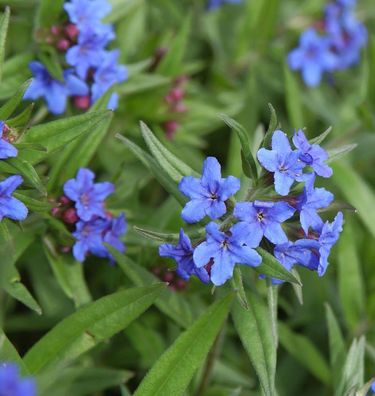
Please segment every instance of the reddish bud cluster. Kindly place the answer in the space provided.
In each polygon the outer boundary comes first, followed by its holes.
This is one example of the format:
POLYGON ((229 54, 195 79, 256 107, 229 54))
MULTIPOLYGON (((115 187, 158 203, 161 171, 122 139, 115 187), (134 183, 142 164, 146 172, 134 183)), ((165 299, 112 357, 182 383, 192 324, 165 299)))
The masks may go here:
MULTIPOLYGON (((187 108, 183 101, 185 94, 183 86, 187 80, 187 76, 178 76, 174 81, 170 90, 164 99, 168 106, 168 113, 185 113, 187 110, 187 108)), ((165 121, 162 125, 168 139, 172 140, 180 125, 174 118, 169 120, 165 121)))
POLYGON ((70 226, 75 224, 77 223, 79 219, 76 210, 73 205, 73 202, 69 200, 66 196, 61 196, 58 200, 57 205, 51 209, 51 212, 52 216, 59 218, 66 224, 70 226))
POLYGON ((168 286, 171 290, 176 291, 181 291, 187 288, 187 282, 179 277, 175 271, 169 271, 168 269, 158 266, 152 268, 152 272, 161 280, 168 283, 168 286))
POLYGON ((70 23, 65 26, 59 26, 53 25, 50 29, 46 30, 42 29, 37 32, 38 39, 48 44, 52 45, 61 52, 66 52, 70 47, 76 43, 77 38, 79 31, 76 25, 70 23))
POLYGON ((12 131, 14 133, 10 127, 6 124, 3 125, 3 131, 2 129, 3 134, 2 135, 2 139, 10 143, 14 143, 16 140, 16 135, 15 137, 13 133, 12 135, 12 131))

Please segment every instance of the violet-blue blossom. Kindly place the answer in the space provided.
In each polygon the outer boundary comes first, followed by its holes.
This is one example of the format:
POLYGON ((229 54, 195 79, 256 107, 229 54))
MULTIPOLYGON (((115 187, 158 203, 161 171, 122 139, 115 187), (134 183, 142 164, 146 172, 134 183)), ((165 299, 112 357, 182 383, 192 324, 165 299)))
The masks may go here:
POLYGON ((231 4, 229 3, 235 4, 239 4, 243 1, 241 0, 208 0, 207 7, 208 10, 213 10, 220 7, 224 4, 226 3, 231 4))
POLYGON ((307 165, 312 167, 312 168, 317 175, 324 177, 331 177, 333 172, 332 169, 325 162, 328 158, 328 153, 320 145, 316 144, 310 144, 302 130, 297 130, 292 139, 295 146, 300 152, 299 159, 307 165))
POLYGON ((73 71, 67 69, 64 73, 64 81, 59 81, 53 78, 42 63, 35 61, 29 63, 29 67, 34 75, 31 83, 24 95, 24 99, 35 100, 42 97, 46 100, 48 108, 53 114, 61 114, 65 111, 67 99, 70 96, 77 96, 86 95, 88 92, 88 88, 86 84, 71 72, 73 71))
POLYGON ((287 136, 282 130, 276 130, 272 137, 272 150, 262 148, 257 152, 257 157, 262 166, 269 171, 274 173, 274 177, 275 189, 277 193, 284 196, 288 194, 293 183, 296 180, 300 181, 302 176, 302 170, 306 164, 299 159, 301 153, 297 150, 292 150, 287 136))
MULTIPOLYGON (((123 242, 120 238, 125 234, 127 229, 127 224, 124 212, 117 217, 118 218, 113 218, 108 221, 107 229, 105 230, 103 239, 104 243, 107 243, 120 252, 123 253, 125 252, 125 246, 123 242)), ((109 252, 108 253, 109 257, 112 258, 109 252)))
POLYGON ((15 363, 7 362, 0 362, 0 396, 36 396, 37 392, 36 384, 35 379, 31 377, 21 378, 19 367, 15 363))
POLYGON ((3 138, 3 135, 5 124, 3 121, 0 121, 0 159, 5 159, 15 157, 18 155, 18 150, 11 144, 3 138))
POLYGON ((226 212, 226 208, 225 201, 235 194, 240 189, 240 180, 232 175, 225 178, 221 178, 221 166, 215 157, 209 157, 204 162, 202 175, 201 179, 190 176, 183 177, 179 185, 179 189, 183 194, 191 199, 185 206, 182 211, 182 218, 189 223, 195 223, 208 216, 212 219, 217 219, 223 216, 226 212))
POLYGON ((110 4, 107 0, 71 0, 64 4, 64 8, 68 14, 69 18, 72 23, 77 24, 80 29, 92 26, 98 23, 104 17, 109 14, 112 8, 110 4))
POLYGON ((232 226, 229 231, 225 233, 221 231, 216 223, 210 222, 206 227, 206 241, 198 245, 195 249, 193 255, 194 262, 198 268, 204 267, 208 264, 212 264, 210 274, 212 283, 217 286, 224 284, 228 279, 232 277, 235 264, 242 264, 254 267, 258 266, 261 262, 261 256, 252 248, 257 246, 256 241, 252 239, 252 235, 249 232, 248 225, 239 223, 232 226))
POLYGON ((114 185, 108 182, 94 183, 95 174, 90 170, 82 167, 78 172, 76 178, 68 180, 64 185, 64 192, 67 197, 74 202, 79 218, 84 221, 89 221, 96 216, 106 218, 106 213, 104 205, 104 201, 108 196, 114 192, 114 185))
POLYGON ((96 70, 93 76, 94 80, 92 87, 92 97, 93 103, 106 92, 110 88, 115 84, 125 81, 127 78, 127 68, 123 65, 118 64, 119 51, 117 50, 106 53, 104 59, 96 70))
POLYGON ((193 254, 194 250, 191 243, 189 236, 184 233, 183 229, 180 229, 179 240, 177 245, 167 244, 162 244, 159 248, 159 255, 162 257, 167 257, 175 260, 177 264, 177 268, 176 271, 179 276, 185 280, 187 280, 193 275, 197 276, 203 283, 208 283, 210 279, 209 275, 205 267, 198 268, 195 264, 193 260, 193 254))
POLYGON ((343 220, 343 216, 342 212, 339 212, 332 223, 326 222, 322 225, 321 229, 309 235, 309 238, 299 240, 295 242, 295 245, 310 251, 311 255, 306 255, 305 259, 298 262, 298 263, 312 270, 317 272, 319 276, 323 276, 328 266, 328 258, 331 250, 337 241, 342 230, 343 220))
POLYGON ((99 257, 107 257, 108 253, 107 249, 103 244, 103 236, 104 232, 107 228, 108 224, 105 219, 98 218, 87 222, 83 221, 79 221, 76 225, 76 230, 72 233, 73 237, 77 240, 73 247, 73 255, 76 260, 80 262, 84 261, 88 253, 92 254, 99 257))
POLYGON ((90 68, 98 68, 104 62, 106 55, 105 46, 115 37, 111 25, 98 25, 84 30, 79 34, 77 44, 69 49, 66 54, 66 60, 68 64, 75 67, 78 76, 83 79, 87 79, 87 74, 90 68))
POLYGON ((301 34, 299 46, 290 52, 288 56, 288 64, 292 70, 301 70, 303 79, 306 85, 311 87, 316 86, 320 83, 323 73, 333 71, 336 65, 336 59, 330 48, 330 40, 326 37, 318 34, 315 29, 311 28, 301 34))
POLYGON ((28 214, 28 210, 26 206, 20 201, 12 196, 12 195, 16 188, 20 186, 23 182, 23 178, 18 175, 13 175, 0 182, 0 221, 5 217, 13 220, 20 221, 25 220, 28 214))
POLYGON ((293 206, 300 212, 300 220, 302 228, 307 236, 310 227, 315 230, 322 228, 323 222, 316 210, 328 207, 334 199, 334 195, 330 192, 323 188, 314 188, 315 175, 311 174, 305 176, 305 184, 303 192, 298 196, 294 200, 293 206))
POLYGON ((259 245, 259 244, 264 235, 269 241, 275 244, 285 243, 288 239, 281 225, 285 221, 293 216, 295 209, 285 202, 276 202, 256 201, 254 202, 238 202, 235 206, 233 213, 235 217, 249 225, 249 230, 255 243, 259 245))

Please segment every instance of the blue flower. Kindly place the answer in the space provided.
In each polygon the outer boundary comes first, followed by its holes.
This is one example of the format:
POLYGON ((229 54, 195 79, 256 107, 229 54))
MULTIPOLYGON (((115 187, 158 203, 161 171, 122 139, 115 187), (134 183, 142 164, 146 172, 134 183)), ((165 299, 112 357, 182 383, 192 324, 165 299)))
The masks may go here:
POLYGON ((75 205, 79 218, 84 221, 89 221, 96 216, 106 218, 106 214, 104 205, 104 201, 107 196, 114 192, 114 185, 108 182, 94 183, 95 174, 87 168, 81 168, 78 172, 76 178, 68 180, 64 185, 64 193, 69 199, 75 202, 75 205))
POLYGON ((301 153, 297 150, 292 150, 286 134, 280 130, 276 130, 272 137, 272 150, 261 148, 257 154, 258 159, 262 166, 269 171, 274 173, 275 190, 279 194, 284 196, 288 194, 292 185, 295 180, 301 181, 302 174, 302 170, 305 165, 299 158, 301 153))
POLYGON ((64 81, 55 80, 49 73, 47 69, 39 62, 33 60, 29 65, 34 77, 24 96, 24 99, 28 99, 35 100, 39 98, 44 97, 47 103, 48 109, 54 114, 61 114, 65 111, 67 98, 70 96, 78 95, 77 96, 85 95, 89 92, 86 84, 77 77, 73 75, 71 70, 66 70, 64 73, 64 81))
POLYGON ((2 362, 0 365, 0 396, 36 396, 37 392, 35 380, 31 377, 27 378, 21 378, 18 367, 15 363, 2 362))
POLYGON ((261 262, 261 258, 257 252, 251 248, 258 246, 252 238, 247 224, 236 224, 230 228, 229 232, 225 233, 220 231, 218 225, 211 221, 206 227, 206 241, 198 245, 195 249, 193 255, 194 262, 198 268, 204 267, 208 264, 212 264, 210 274, 212 283, 217 286, 224 284, 227 280, 233 276, 233 270, 236 263, 248 265, 253 267, 258 266, 261 262))
POLYGON ((288 56, 288 64, 292 70, 301 70, 303 79, 306 84, 311 87, 316 86, 320 83, 322 74, 327 71, 333 71, 336 66, 336 59, 331 50, 330 44, 330 40, 326 37, 318 35, 315 29, 311 28, 301 34, 299 47, 291 51, 288 56))
POLYGON ((375 381, 373 381, 371 385, 370 389, 372 393, 375 393, 375 381))
POLYGON ((249 225, 249 230, 256 245, 258 245, 263 237, 264 236, 270 241, 275 244, 287 242, 287 237, 281 226, 281 223, 292 217, 295 211, 287 202, 274 202, 257 201, 253 202, 238 202, 235 206, 233 215, 249 225))
POLYGON ((9 218, 13 220, 21 221, 26 219, 28 212, 28 210, 24 204, 20 201, 12 196, 13 193, 16 188, 23 183, 22 177, 18 175, 14 175, 9 177, 1 182, 0 183, 0 221, 5 217, 9 218))
POLYGON ((310 144, 306 138, 302 130, 298 130, 293 137, 293 142, 295 146, 300 152, 299 159, 307 165, 312 167, 316 174, 323 177, 331 177, 333 172, 332 169, 325 162, 328 158, 328 153, 320 146, 316 144, 310 144))
POLYGON ((6 158, 16 157, 18 154, 18 150, 11 144, 5 140, 3 138, 3 133, 5 125, 4 121, 0 121, 0 159, 8 159, 6 158))
POLYGON ((323 226, 323 221, 317 213, 318 209, 326 208, 330 205, 334 198, 332 193, 323 188, 314 188, 315 174, 305 175, 306 180, 303 193, 298 196, 294 204, 292 204, 300 213, 300 220, 303 230, 307 236, 309 228, 310 226, 314 231, 319 229, 323 226))
POLYGON ((72 0, 64 4, 64 8, 68 14, 71 22, 78 25, 80 29, 95 25, 95 24, 99 23, 100 19, 104 17, 111 11, 111 7, 110 3, 106 0, 72 0))
POLYGON ((209 275, 205 267, 198 268, 195 264, 193 260, 193 248, 189 237, 184 232, 181 228, 179 236, 179 241, 177 245, 168 244, 164 244, 159 247, 159 255, 162 257, 166 257, 174 259, 177 263, 177 267, 176 271, 179 276, 185 280, 188 280, 192 275, 196 275, 203 283, 208 283, 210 279, 209 275))
POLYGON ((92 97, 93 103, 99 98, 111 87, 115 84, 125 81, 127 78, 127 69, 124 65, 120 65, 117 63, 119 55, 119 51, 115 50, 116 51, 107 52, 104 59, 96 70, 94 74, 94 82, 92 86, 92 97))
POLYGON ((76 230, 72 233, 73 237, 77 240, 73 247, 73 255, 76 260, 80 262, 84 261, 88 253, 92 254, 99 257, 108 257, 108 252, 106 248, 103 244, 103 235, 106 230, 108 226, 107 220, 98 218, 94 220, 86 222, 84 221, 79 221, 76 225, 76 230))
POLYGON ((94 27, 83 30, 79 35, 77 44, 69 49, 66 54, 66 60, 68 64, 75 67, 78 76, 83 79, 86 79, 88 70, 91 68, 96 68, 100 66, 105 58, 106 51, 105 53, 104 47, 114 38, 113 30, 111 25, 95 25, 94 27))
POLYGON ((240 187, 240 180, 234 176, 230 176, 226 178, 221 178, 221 168, 219 163, 215 157, 209 157, 204 161, 203 168, 203 174, 200 179, 189 176, 183 177, 178 187, 182 193, 191 199, 185 206, 182 211, 182 218, 189 223, 194 223, 199 221, 207 215, 212 219, 218 219, 226 213, 226 208, 225 201, 237 192, 240 187))
POLYGON ((227 3, 238 4, 242 2, 242 0, 209 0, 207 4, 207 9, 209 10, 213 10, 220 7, 224 4, 227 3))
MULTIPOLYGON (((123 253, 125 252, 125 244, 119 239, 126 233, 127 227, 127 222, 123 213, 116 218, 111 219, 108 223, 107 228, 105 231, 103 241, 113 247, 120 252, 123 253)), ((108 255, 112 260, 112 257, 108 251, 108 255)))
POLYGON ((319 276, 323 276, 329 264, 328 259, 331 250, 337 241, 342 230, 343 220, 343 214, 339 212, 332 223, 327 222, 323 224, 320 230, 316 233, 309 234, 309 239, 302 239, 295 242, 296 245, 310 251, 311 255, 306 255, 304 259, 297 263, 300 264, 312 270, 317 271, 319 276))

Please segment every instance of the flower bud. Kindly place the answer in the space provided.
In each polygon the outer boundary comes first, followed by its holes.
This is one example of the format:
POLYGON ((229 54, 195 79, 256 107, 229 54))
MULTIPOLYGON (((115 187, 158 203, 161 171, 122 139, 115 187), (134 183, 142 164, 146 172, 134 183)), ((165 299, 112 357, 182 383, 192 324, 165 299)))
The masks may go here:
POLYGON ((75 96, 73 99, 74 104, 76 108, 84 110, 86 110, 90 107, 91 103, 91 99, 89 95, 84 95, 86 96, 75 96))
POLYGON ((66 196, 62 195, 59 199, 59 203, 62 205, 66 206, 71 204, 72 201, 68 198, 66 196))
POLYGON ((57 42, 56 47, 59 51, 64 52, 70 47, 70 42, 66 39, 61 39, 57 42))
POLYGON ((73 40, 78 36, 79 32, 79 31, 78 27, 74 24, 69 24, 64 28, 64 32, 66 36, 67 37, 71 40, 73 40))
POLYGON ((63 221, 68 224, 75 224, 79 219, 75 208, 69 208, 63 213, 62 217, 63 221))

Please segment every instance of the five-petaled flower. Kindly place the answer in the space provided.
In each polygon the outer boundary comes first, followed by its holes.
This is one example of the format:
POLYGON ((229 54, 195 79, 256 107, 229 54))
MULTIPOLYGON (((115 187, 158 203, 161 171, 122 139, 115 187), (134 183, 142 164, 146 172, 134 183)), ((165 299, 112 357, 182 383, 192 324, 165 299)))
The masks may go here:
POLYGON ((16 188, 23 183, 23 179, 20 175, 11 176, 0 182, 0 221, 5 217, 14 220, 21 221, 26 219, 28 212, 28 210, 24 204, 20 201, 12 196, 13 193, 16 188))
POLYGON ((274 173, 274 177, 275 189, 277 193, 284 196, 288 194, 292 185, 295 180, 302 181, 302 170, 306 164, 300 160, 300 152, 297 150, 292 150, 288 138, 284 132, 280 130, 276 130, 272 137, 272 150, 261 148, 257 154, 258 159, 262 166, 269 171, 274 173))
POLYGON ((251 247, 256 247, 257 243, 249 232, 248 224, 239 223, 232 226, 228 232, 221 232, 217 223, 211 222, 206 227, 206 240, 196 247, 193 254, 194 263, 199 268, 204 267, 212 262, 210 277, 213 284, 217 286, 224 284, 228 279, 232 277, 235 264, 242 264, 254 267, 258 266, 261 262, 261 256, 251 247))
POLYGON ((240 202, 236 204, 234 211, 234 216, 243 221, 238 224, 246 223, 249 227, 248 232, 251 234, 255 244, 258 245, 263 237, 264 236, 270 241, 275 244, 279 244, 287 242, 287 237, 281 225, 285 221, 293 216, 295 209, 285 202, 254 201, 256 202, 240 202))
POLYGON ((328 158, 328 153, 320 145, 316 144, 310 144, 302 130, 297 130, 292 139, 295 146, 300 152, 299 159, 307 165, 312 167, 312 168, 317 175, 328 178, 332 176, 333 171, 325 162, 328 158))
POLYGON ((193 258, 193 254, 194 250, 191 243, 190 238, 184 233, 183 229, 180 229, 179 240, 177 245, 168 244, 164 244, 159 247, 159 255, 162 257, 167 257, 175 260, 177 264, 177 268, 176 271, 179 276, 185 280, 188 280, 192 275, 196 275, 203 283, 208 283, 210 279, 209 275, 205 267, 198 268, 195 264, 193 258))
POLYGON ((42 97, 46 100, 49 110, 54 114, 61 114, 65 111, 67 99, 70 96, 80 96, 88 94, 88 88, 86 84, 71 72, 71 70, 66 70, 63 75, 64 80, 60 81, 53 78, 45 67, 40 62, 34 61, 29 63, 29 67, 34 75, 31 83, 24 95, 24 99, 35 100, 42 97))
POLYGON ((64 4, 64 8, 68 14, 71 22, 78 25, 80 29, 89 27, 99 23, 101 19, 107 15, 111 10, 112 8, 110 4, 107 0, 71 0, 64 4))
POLYGON ((221 178, 221 168, 219 163, 215 157, 209 157, 204 161, 202 178, 197 178, 190 176, 183 177, 178 187, 182 193, 191 199, 185 206, 182 211, 182 218, 189 223, 194 223, 199 221, 207 215, 212 219, 217 219, 223 216, 226 212, 226 207, 225 202, 240 189, 240 180, 234 176, 230 176, 226 178, 221 178))
POLYGON ((15 364, 10 362, 0 362, 0 396, 36 396, 37 392, 35 380, 31 377, 23 378, 20 375, 19 367, 15 364))
POLYGON ((89 221, 96 216, 106 218, 106 211, 103 202, 105 198, 114 192, 114 185, 108 182, 94 183, 95 174, 90 170, 82 167, 78 172, 76 178, 68 180, 64 185, 64 193, 70 200, 74 201, 78 216, 84 221, 89 221))

